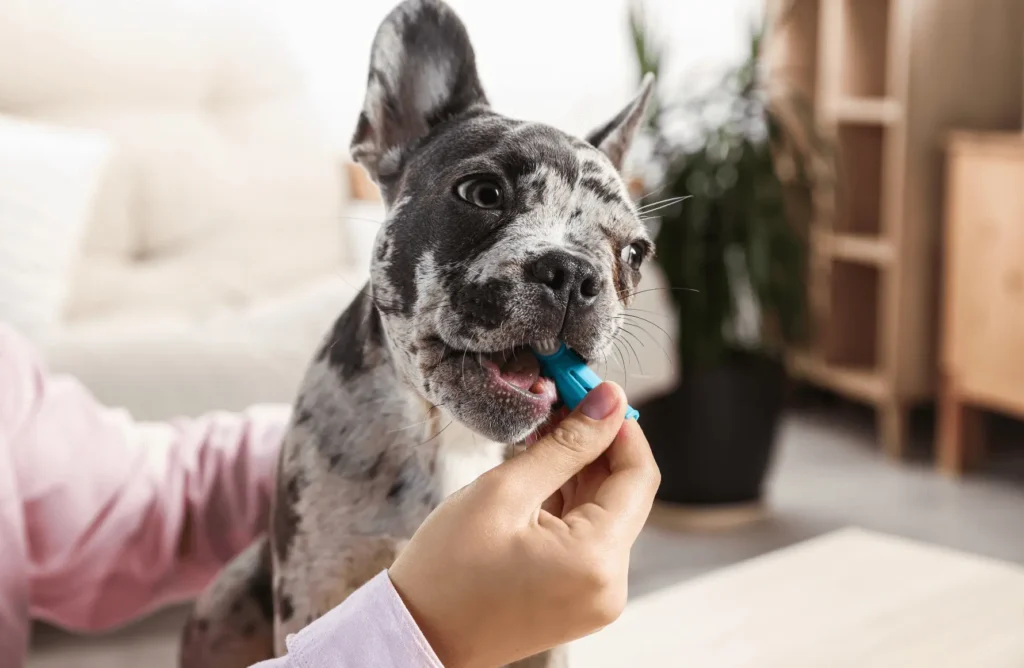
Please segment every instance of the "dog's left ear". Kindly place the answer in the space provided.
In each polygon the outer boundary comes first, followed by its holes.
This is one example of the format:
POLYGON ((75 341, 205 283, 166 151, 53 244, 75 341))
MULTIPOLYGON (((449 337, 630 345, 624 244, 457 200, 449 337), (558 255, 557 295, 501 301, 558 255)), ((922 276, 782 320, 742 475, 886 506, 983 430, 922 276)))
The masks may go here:
POLYGON ((638 92, 634 98, 622 111, 606 124, 588 135, 587 141, 605 153, 617 170, 621 169, 632 142, 644 119, 654 88, 655 79, 653 74, 649 73, 644 78, 638 92))
POLYGON ((377 182, 398 170, 404 153, 411 144, 427 135, 433 127, 476 106, 486 106, 487 102, 476 68, 474 51, 463 23, 450 7, 441 0, 405 0, 384 19, 375 37, 371 52, 369 79, 364 105, 350 148, 353 159, 363 165, 377 182))

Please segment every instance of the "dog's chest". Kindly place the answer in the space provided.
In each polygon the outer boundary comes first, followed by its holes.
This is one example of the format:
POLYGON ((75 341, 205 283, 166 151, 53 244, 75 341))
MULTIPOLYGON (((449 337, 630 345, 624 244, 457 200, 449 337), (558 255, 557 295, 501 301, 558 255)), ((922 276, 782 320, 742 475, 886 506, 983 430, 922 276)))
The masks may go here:
POLYGON ((322 457, 309 445, 298 452, 309 483, 295 506, 299 528, 291 543, 293 547, 287 561, 277 563, 277 576, 301 620, 308 614, 316 616, 343 599, 347 593, 390 563, 432 509, 446 496, 464 486, 502 461, 505 447, 485 439, 445 416, 430 442, 417 441, 418 447, 409 446, 406 458, 394 457, 401 449, 389 451, 374 468, 373 475, 358 479, 352 475, 344 477, 322 468, 322 457))
POLYGON ((443 498, 463 487, 484 473, 503 462, 506 446, 489 440, 479 435, 452 419, 450 426, 439 435, 441 442, 438 452, 438 488, 443 498))

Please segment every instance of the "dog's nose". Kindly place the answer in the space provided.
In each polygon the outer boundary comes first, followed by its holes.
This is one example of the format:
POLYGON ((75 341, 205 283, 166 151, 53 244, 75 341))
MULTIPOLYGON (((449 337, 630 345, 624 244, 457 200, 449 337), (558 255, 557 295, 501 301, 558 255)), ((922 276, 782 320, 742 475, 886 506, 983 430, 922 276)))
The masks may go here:
POLYGON ((566 307, 572 305, 587 307, 593 304, 603 288, 603 282, 596 268, 589 262, 570 253, 558 250, 545 253, 527 266, 527 279, 542 284, 550 290, 558 302, 566 307))

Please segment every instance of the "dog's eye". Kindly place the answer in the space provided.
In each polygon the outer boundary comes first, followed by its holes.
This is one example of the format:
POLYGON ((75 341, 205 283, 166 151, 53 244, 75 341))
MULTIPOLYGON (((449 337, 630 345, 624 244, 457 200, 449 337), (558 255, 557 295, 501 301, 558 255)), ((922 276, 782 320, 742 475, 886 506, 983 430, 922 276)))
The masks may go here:
POLYGON ((501 207, 503 203, 503 195, 500 185, 489 179, 478 178, 464 181, 457 186, 456 192, 463 200, 483 209, 496 209, 501 207))
POLYGON ((639 270, 643 261, 644 255, 644 250, 640 243, 633 243, 623 247, 620 253, 620 259, 627 265, 634 270, 639 270))

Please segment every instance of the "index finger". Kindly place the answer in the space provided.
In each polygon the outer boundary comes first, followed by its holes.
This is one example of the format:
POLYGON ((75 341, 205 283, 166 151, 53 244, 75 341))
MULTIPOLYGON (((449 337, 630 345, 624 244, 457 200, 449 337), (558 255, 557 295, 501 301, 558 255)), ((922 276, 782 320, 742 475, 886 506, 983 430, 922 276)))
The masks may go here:
POLYGON ((647 520, 660 482, 660 473, 645 435, 635 420, 625 420, 611 446, 604 452, 611 473, 595 494, 594 504, 604 511, 611 524, 608 529, 623 531, 632 541, 637 537, 647 520))

